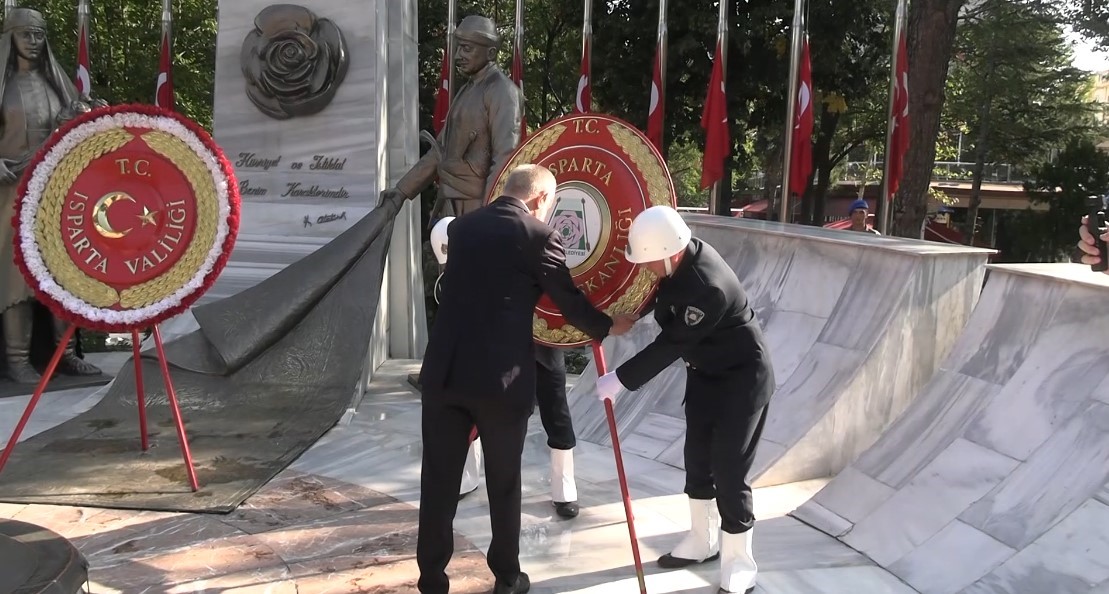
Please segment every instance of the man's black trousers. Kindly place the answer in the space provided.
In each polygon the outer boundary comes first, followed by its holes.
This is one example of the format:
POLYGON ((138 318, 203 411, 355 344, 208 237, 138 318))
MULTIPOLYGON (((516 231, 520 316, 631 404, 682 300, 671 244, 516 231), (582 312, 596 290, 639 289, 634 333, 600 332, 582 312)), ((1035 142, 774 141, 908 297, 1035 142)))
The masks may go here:
POLYGON ((450 585, 445 570, 454 551, 453 520, 456 514, 460 484, 468 448, 468 439, 471 428, 476 424, 480 433, 485 461, 485 478, 489 502, 492 539, 487 554, 487 562, 498 583, 514 584, 520 572, 519 557, 519 541, 521 521, 521 468, 522 452, 532 407, 532 402, 508 403, 494 399, 464 398, 446 394, 424 399, 422 414, 423 449, 417 557, 420 572, 419 591, 425 594, 447 594, 450 585))
POLYGON ((536 397, 541 421, 548 439, 547 443, 551 449, 568 450, 575 447, 576 439, 567 400, 566 382, 567 376, 564 350, 540 345, 536 345, 536 397))
POLYGON ((752 490, 748 476, 754 462, 757 448, 765 422, 768 408, 764 406, 752 411, 747 403, 751 400, 740 390, 729 390, 720 382, 700 377, 695 371, 688 371, 685 407, 686 431, 684 454, 686 473, 685 493, 692 499, 707 500, 715 498, 720 514, 722 531, 734 534, 749 531, 755 523, 752 490))

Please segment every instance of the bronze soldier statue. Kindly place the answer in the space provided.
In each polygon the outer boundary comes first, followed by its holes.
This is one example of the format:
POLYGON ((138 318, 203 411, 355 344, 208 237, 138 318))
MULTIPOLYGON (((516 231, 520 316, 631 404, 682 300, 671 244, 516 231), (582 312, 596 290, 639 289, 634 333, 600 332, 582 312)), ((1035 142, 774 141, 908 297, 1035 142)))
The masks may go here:
MULTIPOLYGON (((464 18, 455 31, 457 47, 455 60, 458 70, 470 80, 460 89, 452 102, 445 125, 432 147, 393 188, 381 192, 378 206, 388 199, 400 203, 404 199, 413 199, 438 177, 440 198, 450 199, 455 215, 461 216, 482 207, 496 177, 519 142, 519 133, 522 110, 519 90, 494 62, 502 40, 492 20, 473 14, 464 18)), ((441 205, 440 200, 432 214, 433 222, 441 205)))
MULTIPOLYGON (((5 68, 0 84, 0 311, 7 378, 20 383, 35 383, 41 378, 30 362, 34 294, 14 262, 14 229, 10 223, 13 216, 19 180, 35 153, 60 124, 89 109, 88 103, 80 97, 69 77, 55 58, 46 38, 46 23, 40 12, 26 8, 14 8, 5 16, 0 41, 0 62, 5 68)), ((74 338, 69 344, 58 368, 58 372, 70 375, 97 375, 102 372, 76 355, 74 338)), ((64 321, 54 320, 54 341, 60 338, 65 329, 64 321)))

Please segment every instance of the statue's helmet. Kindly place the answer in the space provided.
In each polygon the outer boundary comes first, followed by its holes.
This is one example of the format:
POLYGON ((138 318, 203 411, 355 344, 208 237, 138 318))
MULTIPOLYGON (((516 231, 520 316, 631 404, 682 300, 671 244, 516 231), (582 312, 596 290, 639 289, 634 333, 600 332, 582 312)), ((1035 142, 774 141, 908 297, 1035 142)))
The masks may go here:
POLYGON ((454 34, 457 40, 469 42, 488 47, 499 48, 501 44, 501 36, 497 31, 494 22, 489 18, 477 15, 470 15, 465 17, 457 27, 454 34))

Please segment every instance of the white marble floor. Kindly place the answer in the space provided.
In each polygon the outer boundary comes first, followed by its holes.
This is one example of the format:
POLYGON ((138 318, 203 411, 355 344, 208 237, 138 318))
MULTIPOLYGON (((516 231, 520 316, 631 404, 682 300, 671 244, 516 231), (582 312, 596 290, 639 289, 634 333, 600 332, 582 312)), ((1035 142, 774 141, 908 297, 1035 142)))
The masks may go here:
MULTIPOLYGON (((536 414, 532 420, 525 452, 522 564, 531 577, 535 594, 638 592, 638 585, 612 449, 580 441, 574 457, 582 514, 574 520, 558 519, 550 502, 546 439, 536 414)), ((331 477, 385 493, 413 505, 419 504, 420 440, 418 395, 405 384, 407 374, 418 370, 418 362, 392 360, 380 369, 351 424, 334 428, 291 467, 295 470, 331 477)), ((913 590, 856 551, 786 515, 823 486, 824 481, 818 480, 757 490, 755 548, 761 571, 758 592, 766 594, 912 594, 913 590)), ((716 593, 718 564, 712 563, 695 570, 663 571, 654 562, 679 540, 688 526, 688 508, 682 489, 684 472, 671 466, 624 451, 624 459, 648 592, 654 593, 716 593)), ((483 551, 490 539, 484 487, 461 501, 454 528, 483 551)))
MULTIPOLYGON (((582 442, 576 451, 576 472, 582 513, 574 520, 558 519, 549 501, 548 453, 537 415, 532 422, 525 453, 522 564, 532 579, 535 594, 639 592, 616 471, 611 448, 582 442)), ((336 426, 291 466, 291 470, 335 479, 377 491, 418 507, 420 463, 419 397, 406 383, 407 374, 418 370, 418 361, 390 361, 379 370, 352 421, 336 426)), ((786 515, 825 485, 819 480, 756 490, 756 508, 759 521, 755 529, 755 550, 761 571, 757 591, 761 594, 910 594, 917 592, 848 546, 786 515)), ((662 571, 654 561, 678 541, 688 525, 688 508, 681 492, 683 473, 672 466, 625 451, 624 455, 648 591, 654 594, 716 592, 718 564, 712 563, 694 570, 662 571)), ((51 394, 44 397, 24 437, 54 426, 92 406, 100 396, 76 392, 51 394)), ((461 502, 454 528, 480 550, 487 548, 490 538, 484 487, 461 502)), ((28 399, 12 398, 0 401, 0 440, 6 439, 28 399)), ((110 367, 114 360, 96 362, 110 367)))

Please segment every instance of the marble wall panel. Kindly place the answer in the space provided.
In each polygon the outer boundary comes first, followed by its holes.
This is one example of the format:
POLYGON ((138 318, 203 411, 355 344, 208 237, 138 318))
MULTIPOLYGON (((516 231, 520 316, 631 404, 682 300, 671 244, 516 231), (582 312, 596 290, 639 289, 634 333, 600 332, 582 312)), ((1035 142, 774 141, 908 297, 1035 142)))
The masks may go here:
POLYGON ((992 492, 963 513, 959 519, 1016 549, 1023 548, 1097 492, 1109 477, 1109 406, 1095 401, 1073 418, 992 492))
POLYGON ((903 414, 870 449, 863 453, 854 464, 859 471, 895 488, 900 488, 952 442, 963 433, 976 414, 998 395, 1000 386, 956 373, 940 371, 917 400, 916 404, 903 414))
MULTIPOLYGON (((983 336, 979 344, 971 346, 970 352, 959 350, 957 357, 952 358, 952 366, 963 374, 996 383, 1006 383, 1025 361, 1029 351, 1053 317, 1067 289, 1065 285, 1048 278, 1022 278, 1015 282, 1008 282, 997 289, 1005 291, 999 298, 1000 308, 996 309, 997 318, 991 322, 991 330, 983 336)), ((991 282, 1010 273, 994 269, 986 288, 989 293, 991 282)), ((995 306, 998 302, 991 302, 989 306, 995 306)))
POLYGON ((881 566, 888 566, 934 536, 971 504, 986 495, 1011 472, 1018 462, 960 438, 945 450, 916 477, 857 524, 844 538, 844 542, 866 554, 881 566))
POLYGON ((815 495, 813 501, 849 521, 853 523, 864 519, 896 493, 894 489, 868 476, 849 466, 837 475, 836 479, 815 495))
POLYGON ((1029 348, 1026 363, 1018 368, 1003 388, 1004 398, 995 400, 985 409, 968 430, 967 438, 1019 460, 1025 460, 1078 411, 1082 409, 1095 389, 1109 374, 1109 351, 1105 347, 1105 334, 1088 330, 1089 320, 1109 320, 1109 300, 1100 299, 1094 290, 1078 285, 1069 285, 1048 327, 1041 332, 1036 343, 1029 348))
POLYGON ((1014 555, 1016 551, 964 523, 957 520, 949 523, 946 527, 915 550, 890 566, 890 571, 908 583, 922 594, 955 594, 989 573, 1014 555))
POLYGON ((1053 527, 991 573, 963 591, 966 594, 992 594, 996 593, 1019 594, 1087 594, 1097 585, 1109 579, 1109 529, 1109 506, 1095 501, 1087 501, 1053 527))
POLYGON ((903 304, 903 296, 911 279, 920 272, 920 262, 909 257, 880 252, 863 252, 860 257, 859 266, 854 270, 829 319, 828 324, 819 338, 820 342, 866 352, 874 345, 903 304))

